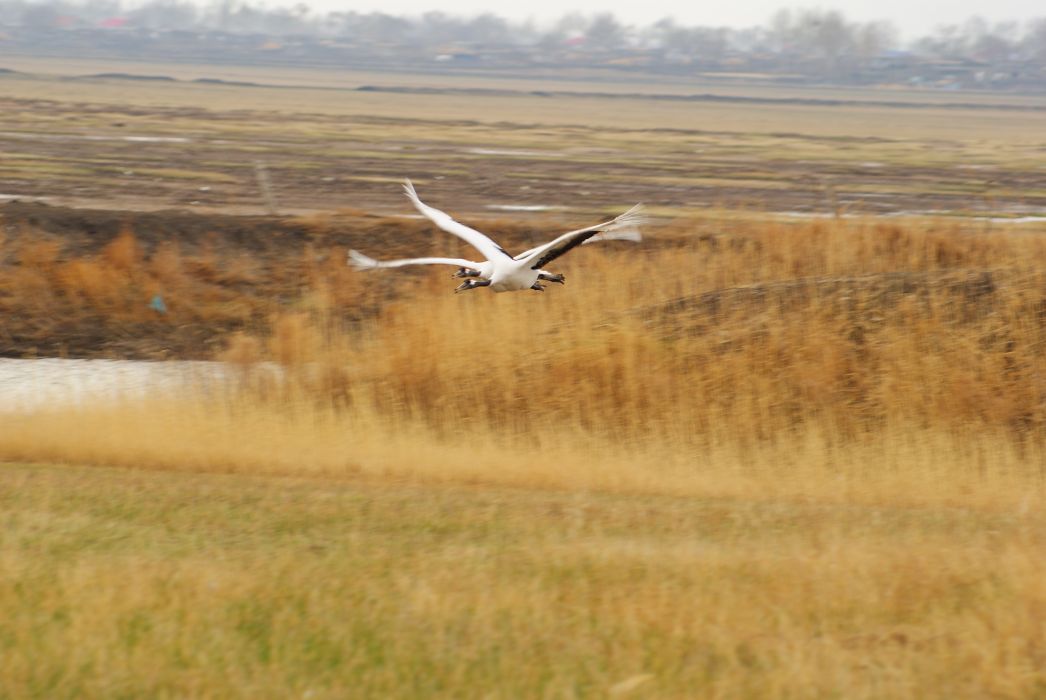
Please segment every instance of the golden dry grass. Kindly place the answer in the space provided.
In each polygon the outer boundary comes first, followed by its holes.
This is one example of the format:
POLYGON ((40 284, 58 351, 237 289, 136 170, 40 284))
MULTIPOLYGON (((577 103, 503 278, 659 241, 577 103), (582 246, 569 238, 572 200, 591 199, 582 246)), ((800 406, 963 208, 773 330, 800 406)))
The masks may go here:
MULTIPOLYGON (((198 318, 219 320, 222 307, 215 303, 215 290, 207 275, 208 266, 213 266, 205 254, 188 259, 182 256, 175 243, 163 244, 147 259, 132 231, 126 229, 106 244, 95 254, 77 254, 67 250, 61 240, 31 228, 26 227, 0 247, 0 255, 14 260, 14 265, 0 265, 0 309, 13 316, 31 313, 68 317, 95 315, 108 321, 137 321, 155 318, 156 314, 147 306, 150 296, 158 292, 172 293, 184 301, 184 308, 173 309, 179 320, 198 318), (196 273, 189 278, 188 269, 196 273)), ((230 299, 219 291, 222 302, 230 299)))
POLYGON ((207 240, 186 246, 175 240, 143 244, 128 227, 104 244, 64 239, 31 226, 12 226, 16 231, 0 242, 0 313, 6 317, 2 351, 33 355, 32 347, 52 348, 59 342, 70 341, 72 354, 106 355, 114 342, 125 344, 122 350, 138 357, 210 357, 209 342, 216 342, 239 329, 261 329, 282 300, 297 299, 305 288, 326 288, 343 310, 353 304, 362 309, 372 307, 379 295, 362 288, 353 272, 344 265, 344 249, 333 246, 313 247, 287 251, 248 251, 245 247, 207 240), (161 314, 150 303, 159 294, 167 309, 161 314))
POLYGON ((0 600, 4 695, 113 695, 457 697, 1033 697, 1046 693, 1044 422, 1046 418, 1046 275, 1040 270, 1046 241, 1035 235, 970 230, 934 222, 775 225, 738 222, 727 235, 698 220, 662 227, 650 245, 633 249, 587 247, 561 262, 568 286, 539 294, 453 294, 444 273, 404 274, 402 296, 360 326, 340 323, 343 300, 320 274, 310 295, 258 337, 240 333, 227 346, 236 381, 141 402, 111 402, 18 416, 0 434, 0 459, 131 468, 5 466, 0 600), (276 360, 282 375, 258 362, 276 360))

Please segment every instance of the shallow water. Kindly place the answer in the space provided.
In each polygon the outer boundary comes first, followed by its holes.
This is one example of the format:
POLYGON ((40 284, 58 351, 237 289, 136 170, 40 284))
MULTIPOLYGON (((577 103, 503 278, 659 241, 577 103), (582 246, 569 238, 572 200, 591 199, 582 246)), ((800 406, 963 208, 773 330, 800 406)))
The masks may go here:
POLYGON ((0 359, 0 413, 22 412, 67 405, 82 406, 94 402, 174 393, 189 387, 225 380, 230 376, 229 368, 222 363, 197 361, 172 361, 156 362, 121 360, 49 359, 0 359))
POLYGON ((942 217, 953 216, 956 221, 969 222, 982 222, 1004 224, 1017 224, 1040 223, 1046 222, 1046 215, 1029 214, 1022 216, 956 216, 954 212, 943 210, 900 210, 893 212, 888 212, 871 215, 860 213, 843 213, 838 215, 828 212, 787 211, 769 212, 778 216, 800 219, 829 219, 833 218, 852 219, 882 219, 916 217, 942 217))
POLYGON ((488 209, 503 211, 536 212, 559 210, 565 209, 565 207, 552 205, 536 204, 491 204, 485 206, 488 209))
POLYGON ((463 151, 470 154, 479 155, 512 156, 523 157, 561 157, 566 156, 566 153, 558 151, 547 151, 523 149, 502 149, 480 148, 469 148, 463 151))
POLYGON ((90 134, 75 134, 71 133, 59 134, 52 134, 29 132, 0 132, 0 137, 23 140, 60 142, 75 141, 115 141, 157 143, 169 143, 180 144, 189 143, 191 139, 184 137, 161 136, 155 135, 118 135, 90 134))

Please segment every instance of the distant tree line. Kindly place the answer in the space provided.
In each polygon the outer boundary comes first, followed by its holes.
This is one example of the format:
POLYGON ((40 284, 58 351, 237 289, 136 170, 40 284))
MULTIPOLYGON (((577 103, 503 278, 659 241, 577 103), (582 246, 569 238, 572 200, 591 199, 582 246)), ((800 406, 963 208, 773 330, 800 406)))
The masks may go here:
POLYGON ((942 25, 930 34, 902 44, 896 27, 888 21, 857 22, 834 10, 786 9, 777 12, 766 24, 743 29, 685 25, 667 18, 646 26, 626 25, 609 13, 592 15, 568 14, 553 23, 513 22, 489 13, 466 18, 433 11, 413 18, 374 12, 313 12, 303 3, 275 8, 236 0, 216 0, 204 6, 183 0, 155 0, 131 6, 116 0, 0 0, 0 26, 25 32, 117 30, 159 33, 187 32, 266 37, 295 45, 299 57, 310 41, 324 47, 339 47, 349 56, 363 52, 398 60, 475 60, 494 65, 544 63, 630 67, 681 72, 759 70, 846 82, 898 79, 946 84, 951 81, 1012 85, 1046 84, 1046 16, 1031 21, 990 23, 976 16, 959 25, 942 25))

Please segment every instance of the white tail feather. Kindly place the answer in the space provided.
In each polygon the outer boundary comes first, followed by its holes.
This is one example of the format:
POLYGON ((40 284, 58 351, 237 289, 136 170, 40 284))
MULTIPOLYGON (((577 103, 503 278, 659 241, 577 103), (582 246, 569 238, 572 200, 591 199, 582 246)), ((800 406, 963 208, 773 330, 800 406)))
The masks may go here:
POLYGON ((348 250, 348 264, 360 270, 369 269, 380 267, 380 264, 376 260, 365 255, 355 250, 348 250))

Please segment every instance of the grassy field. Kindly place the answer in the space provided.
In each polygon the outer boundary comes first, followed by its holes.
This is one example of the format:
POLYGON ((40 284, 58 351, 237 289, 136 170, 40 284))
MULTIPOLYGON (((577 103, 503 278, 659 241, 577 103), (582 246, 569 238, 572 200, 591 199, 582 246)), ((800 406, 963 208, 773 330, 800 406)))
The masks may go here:
MULTIPOLYGON (((582 75, 530 79, 436 76, 434 93, 359 91, 360 84, 412 89, 432 76, 143 65, 132 70, 178 80, 70 79, 67 64, 3 62, 24 72, 0 75, 0 198, 38 198, 79 208, 10 203, 0 209, 0 354, 223 359, 236 377, 134 400, 57 405, 0 419, 0 697, 283 697, 1046 698, 1046 241, 1041 220, 1046 167, 1040 97, 717 86, 729 98, 844 100, 844 105, 655 100, 706 89, 674 81, 591 86, 582 75), (448 269, 358 273, 343 264, 348 247, 380 257, 471 254, 458 241, 412 218, 397 181, 411 175, 425 200, 488 232, 516 251, 644 200, 655 218, 642 244, 597 243, 554 263, 568 281, 541 294, 454 293, 448 269), (256 163, 266 165, 283 216, 226 216, 264 210, 256 163), (491 206, 549 206, 543 215, 493 220, 491 206), (240 86, 190 82, 202 76, 267 84, 240 86), (159 293, 168 312, 149 307, 159 293)), ((85 62, 77 75, 113 69, 85 62)))
MULTIPOLYGON (((1044 543, 1046 528, 1040 501, 1014 510, 949 504, 854 503, 772 497, 771 481, 742 498, 493 488, 480 485, 436 485, 395 478, 271 478, 85 468, 6 465, 0 472, 3 529, 0 594, 3 697, 670 697, 1027 698, 1043 694, 1044 543)), ((563 469, 594 469, 576 461, 563 469)))
MULTIPOLYGON (((0 695, 7 697, 345 697, 681 697, 1026 698, 1046 694, 1046 562, 1046 432, 1044 240, 1036 234, 938 222, 735 223, 730 233, 711 234, 692 221, 653 229, 647 247, 589 246, 560 261, 568 283, 541 294, 450 293, 454 281, 439 273, 357 275, 350 295, 315 268, 305 297, 229 339, 221 356, 241 369, 237 382, 137 401, 62 407, 11 417, 0 431, 2 545, 0 549, 0 695), (345 323, 343 312, 368 295, 384 293, 391 278, 399 289, 367 318, 345 323)), ((127 237, 98 254, 119 261, 132 253, 127 237)), ((102 309, 138 313, 118 294, 102 309)), ((126 270, 154 274, 142 252, 126 270)))

